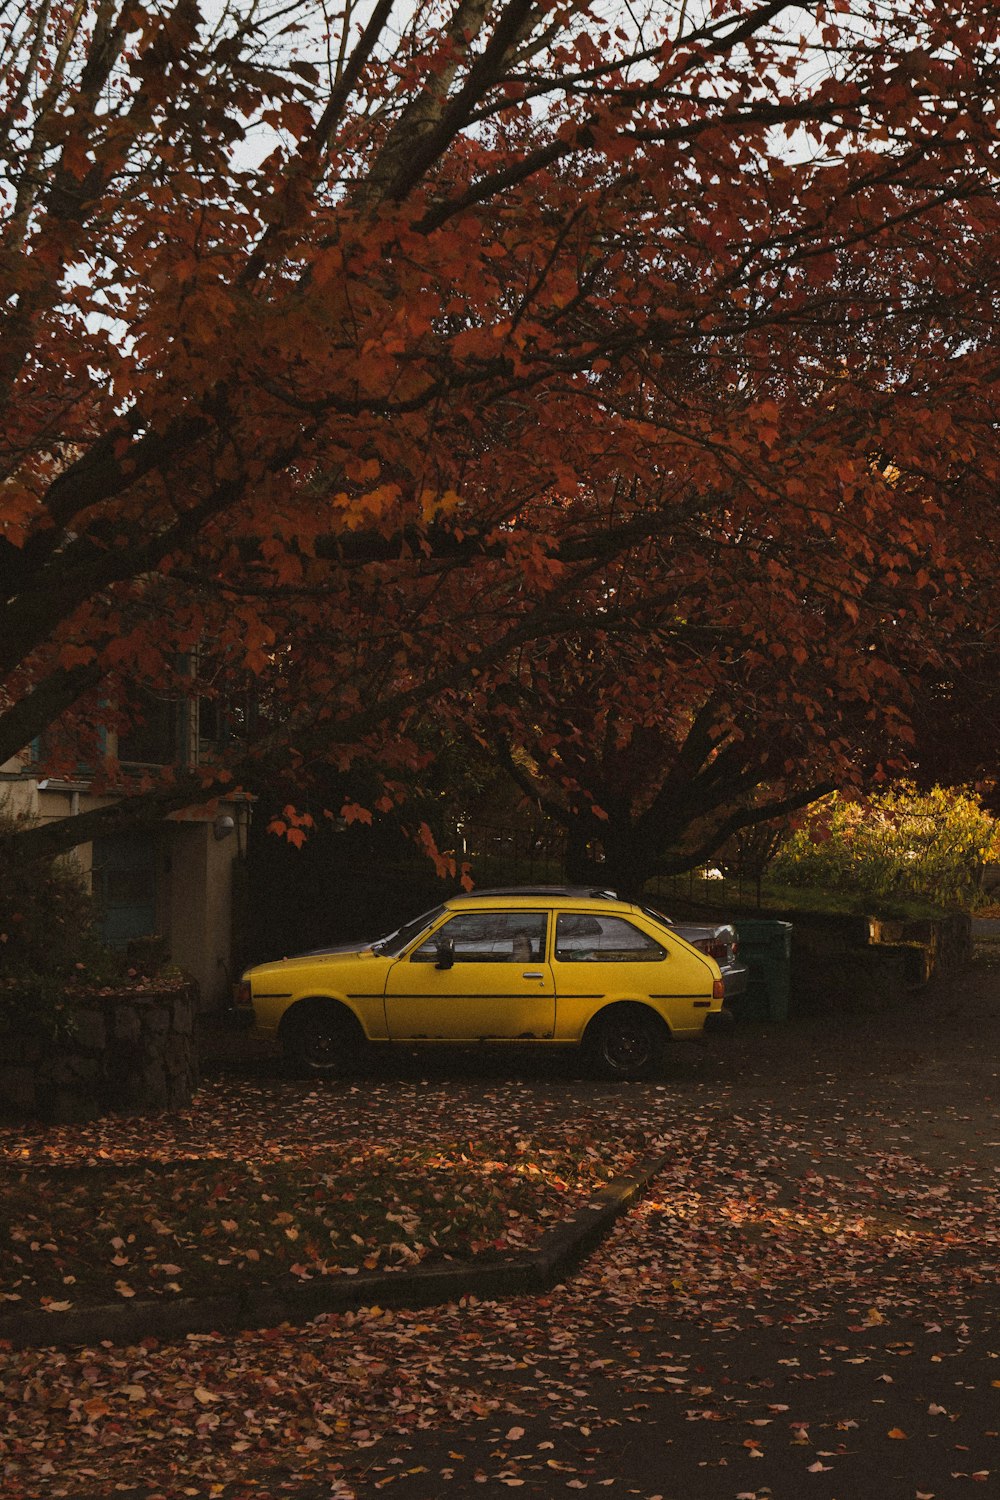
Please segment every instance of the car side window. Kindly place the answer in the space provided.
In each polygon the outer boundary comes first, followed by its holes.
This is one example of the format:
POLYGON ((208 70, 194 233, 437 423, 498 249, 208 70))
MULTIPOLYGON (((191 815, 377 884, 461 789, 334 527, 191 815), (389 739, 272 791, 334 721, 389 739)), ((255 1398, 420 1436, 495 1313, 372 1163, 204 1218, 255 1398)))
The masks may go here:
POLYGON ((618 916, 578 913, 564 913, 557 916, 555 958, 562 962, 657 962, 666 958, 666 950, 652 938, 628 921, 618 916))
POLYGON ((410 957, 413 962, 437 963, 439 954, 439 946, 446 941, 454 944, 453 963, 526 963, 543 961, 546 949, 547 914, 543 912, 492 911, 457 913, 435 932, 431 938, 414 950, 410 957))

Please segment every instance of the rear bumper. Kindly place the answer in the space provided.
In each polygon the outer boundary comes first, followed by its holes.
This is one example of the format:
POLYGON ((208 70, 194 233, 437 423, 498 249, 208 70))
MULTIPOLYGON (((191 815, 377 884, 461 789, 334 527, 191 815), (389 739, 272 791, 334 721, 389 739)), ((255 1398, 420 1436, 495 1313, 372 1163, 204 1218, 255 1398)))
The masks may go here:
POLYGON ((749 975, 748 967, 739 963, 722 965, 720 972, 723 977, 725 1001, 729 1001, 743 994, 747 988, 749 975))
POLYGON ((724 1005, 720 1010, 711 1012, 706 1016, 704 1030, 707 1035, 731 1030, 735 1023, 735 1014, 724 1005))

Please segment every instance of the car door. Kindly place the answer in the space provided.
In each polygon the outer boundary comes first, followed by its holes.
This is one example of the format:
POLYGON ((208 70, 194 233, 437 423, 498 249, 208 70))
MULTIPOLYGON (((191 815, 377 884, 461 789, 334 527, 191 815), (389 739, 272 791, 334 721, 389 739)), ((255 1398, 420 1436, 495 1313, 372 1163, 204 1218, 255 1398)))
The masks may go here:
POLYGON ((557 915, 553 953, 553 967, 557 993, 559 1039, 576 1038, 596 1008, 621 1000, 650 1000, 673 1028, 688 1029, 692 1005, 705 1006, 712 992, 712 978, 704 962, 681 945, 671 946, 666 932, 662 942, 628 917, 591 911, 582 912, 564 911, 557 915))
POLYGON ((455 913, 393 965, 386 979, 385 1007, 388 1036, 395 1040, 542 1040, 552 1036, 555 1016, 554 979, 547 958, 548 915, 545 911, 478 910, 455 913), (448 966, 440 967, 443 951, 448 966))

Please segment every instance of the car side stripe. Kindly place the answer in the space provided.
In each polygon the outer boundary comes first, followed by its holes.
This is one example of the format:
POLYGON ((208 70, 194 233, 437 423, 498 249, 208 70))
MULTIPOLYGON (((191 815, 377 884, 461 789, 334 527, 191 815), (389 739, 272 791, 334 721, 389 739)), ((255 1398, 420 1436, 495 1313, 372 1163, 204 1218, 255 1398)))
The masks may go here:
MULTIPOLYGON (((551 994, 539 994, 534 991, 520 991, 509 993, 490 993, 470 995, 459 994, 455 995, 442 995, 436 992, 393 993, 385 995, 386 1001, 397 1000, 450 1000, 457 1004, 473 1000, 540 999, 555 999, 551 994)), ((382 995, 367 997, 351 995, 347 998, 382 998, 382 995)), ((580 997, 584 998, 602 998, 600 997, 580 997)))

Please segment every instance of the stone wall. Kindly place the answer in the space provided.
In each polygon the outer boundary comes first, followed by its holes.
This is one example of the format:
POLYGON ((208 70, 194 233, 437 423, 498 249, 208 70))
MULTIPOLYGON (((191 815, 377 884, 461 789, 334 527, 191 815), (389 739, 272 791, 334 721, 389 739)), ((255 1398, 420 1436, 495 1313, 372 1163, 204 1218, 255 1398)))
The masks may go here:
POLYGON ((756 911, 734 920, 741 939, 741 957, 750 970, 747 992, 731 1003, 738 1020, 779 1020, 785 1015, 828 1014, 897 1004, 935 978, 962 971, 971 962, 973 954, 971 918, 962 912, 932 920, 891 921, 874 917, 789 911, 778 913, 756 911), (768 926, 771 920, 791 924, 790 951, 787 970, 781 970, 781 949, 768 951, 769 944, 754 931, 768 926))
POLYGON ((0 1113, 55 1122, 82 1121, 109 1112, 139 1114, 183 1107, 190 1102, 197 1083, 197 1057, 195 1047, 196 984, 185 983, 149 991, 113 991, 78 996, 68 1011, 68 1026, 54 1039, 41 1028, 11 1026, 5 1021, 0 1029, 0 1113))
POLYGON ((933 921, 891 922, 873 918, 826 916, 798 913, 787 916, 793 924, 791 989, 793 1013, 864 1008, 903 1001, 907 993, 931 981, 936 976, 957 972, 967 966, 972 957, 971 919, 962 912, 933 921))

